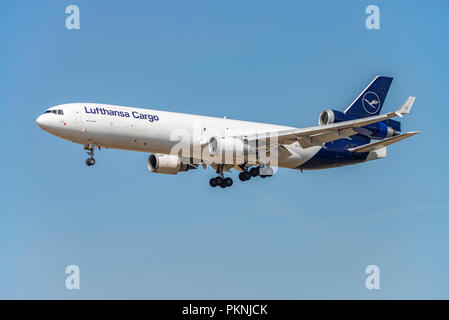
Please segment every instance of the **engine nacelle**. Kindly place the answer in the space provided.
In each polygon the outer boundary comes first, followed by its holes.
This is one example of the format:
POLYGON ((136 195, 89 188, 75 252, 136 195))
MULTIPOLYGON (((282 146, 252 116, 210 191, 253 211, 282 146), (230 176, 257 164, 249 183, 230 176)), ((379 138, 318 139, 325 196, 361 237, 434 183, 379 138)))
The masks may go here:
POLYGON ((148 169, 152 172, 166 174, 176 174, 181 171, 187 171, 189 168, 188 164, 183 163, 180 157, 175 155, 151 154, 148 158, 147 163, 148 169))
POLYGON ((325 110, 325 111, 320 112, 318 121, 319 125, 324 125, 329 124, 336 123, 349 120, 349 117, 343 112, 335 110, 325 110))
POLYGON ((390 126, 385 123, 384 121, 376 123, 371 124, 361 127, 357 127, 353 128, 357 133, 361 134, 370 138, 371 139, 381 140, 387 138, 398 135, 399 133, 390 126))
POLYGON ((247 144, 246 144, 240 139, 228 137, 221 138, 215 137, 211 137, 209 141, 208 148, 209 154, 211 157, 218 156, 234 157, 238 158, 243 157, 251 152, 252 148, 247 144))

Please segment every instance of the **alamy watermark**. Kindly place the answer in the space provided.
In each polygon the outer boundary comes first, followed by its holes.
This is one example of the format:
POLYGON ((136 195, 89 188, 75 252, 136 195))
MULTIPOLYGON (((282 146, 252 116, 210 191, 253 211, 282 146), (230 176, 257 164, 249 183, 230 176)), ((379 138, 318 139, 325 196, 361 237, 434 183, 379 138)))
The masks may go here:
POLYGON ((68 290, 71 290, 76 289, 76 290, 80 289, 80 270, 78 266, 74 265, 70 265, 66 267, 65 273, 68 274, 67 279, 66 277, 65 285, 68 290))
POLYGON ((370 275, 365 279, 365 287, 369 290, 374 290, 372 289, 379 290, 380 288, 380 270, 378 266, 376 265, 370 265, 366 267, 365 272, 365 273, 370 275))
POLYGON ((65 12, 65 13, 70 15, 65 19, 65 25, 68 30, 79 30, 80 28, 80 10, 78 6, 76 5, 70 5, 66 7, 65 12))
POLYGON ((368 5, 365 10, 365 13, 369 15, 366 19, 365 21, 365 25, 367 29, 371 30, 375 29, 376 30, 380 29, 380 10, 378 6, 376 5, 368 5))

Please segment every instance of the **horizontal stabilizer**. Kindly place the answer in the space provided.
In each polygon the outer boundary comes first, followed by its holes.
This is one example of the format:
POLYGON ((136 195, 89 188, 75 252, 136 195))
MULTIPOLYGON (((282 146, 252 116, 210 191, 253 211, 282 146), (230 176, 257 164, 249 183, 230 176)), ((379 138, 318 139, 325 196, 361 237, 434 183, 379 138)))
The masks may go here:
MULTIPOLYGON (((322 146, 326 143, 341 139, 347 138, 358 133, 355 128, 363 127, 374 123, 385 122, 394 117, 409 113, 415 99, 414 97, 409 97, 397 111, 383 114, 364 117, 326 124, 304 128, 296 128, 277 131, 270 131, 248 135, 241 135, 233 136, 233 138, 244 139, 249 145, 262 146, 260 145, 269 146, 274 138, 276 145, 281 144, 289 144, 297 142, 305 149, 314 146, 322 146)), ((407 133, 405 136, 401 135, 373 143, 374 149, 377 143, 381 145, 386 143, 390 144, 417 133, 407 133)), ((399 122, 395 121, 387 124, 396 127, 396 131, 401 128, 399 122)), ((207 140, 203 141, 207 144, 207 140)))
POLYGON ((407 138, 417 134, 421 132, 418 131, 413 131, 388 138, 361 146, 348 149, 348 151, 353 152, 367 152, 376 150, 387 146, 407 138))

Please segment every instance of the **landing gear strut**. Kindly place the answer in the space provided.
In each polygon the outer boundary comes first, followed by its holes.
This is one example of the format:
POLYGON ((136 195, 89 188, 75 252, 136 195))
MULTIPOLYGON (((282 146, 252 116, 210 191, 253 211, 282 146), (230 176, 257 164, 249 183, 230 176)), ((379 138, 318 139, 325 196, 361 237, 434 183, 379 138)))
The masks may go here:
POLYGON ((222 188, 224 188, 232 186, 233 182, 233 181, 230 177, 224 178, 223 171, 223 165, 218 165, 217 168, 216 172, 218 175, 217 177, 213 178, 210 179, 209 183, 211 187, 214 187, 219 186, 222 188))
POLYGON ((84 149, 87 150, 87 154, 89 155, 89 158, 86 159, 86 165, 89 166, 93 166, 95 163, 94 154, 94 150, 95 146, 93 145, 86 145, 85 144, 84 149))

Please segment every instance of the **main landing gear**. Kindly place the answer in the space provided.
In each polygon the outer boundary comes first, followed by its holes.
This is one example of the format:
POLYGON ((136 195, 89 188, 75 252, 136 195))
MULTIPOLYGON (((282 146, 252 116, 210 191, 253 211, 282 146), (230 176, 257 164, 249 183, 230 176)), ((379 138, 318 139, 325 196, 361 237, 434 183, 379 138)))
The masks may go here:
POLYGON ((87 166, 91 166, 95 165, 94 152, 95 145, 86 145, 85 144, 84 149, 87 150, 87 154, 89 155, 89 158, 86 159, 86 164, 87 166))
MULTIPOLYGON (((261 166, 253 167, 248 170, 248 168, 242 165, 240 166, 243 171, 239 173, 239 179, 242 181, 246 181, 251 179, 251 177, 255 177, 259 176, 263 178, 269 177, 273 175, 273 170, 271 167, 267 167, 262 165, 261 166)), ((215 187, 219 186, 222 188, 230 187, 233 183, 233 181, 230 177, 224 178, 223 173, 223 165, 218 165, 216 173, 217 172, 218 176, 214 178, 210 179, 209 183, 211 187, 215 187)))
POLYGON ((223 173, 223 165, 218 165, 217 168, 216 172, 218 175, 217 177, 213 178, 210 179, 209 183, 211 187, 215 187, 219 186, 222 188, 224 188, 232 186, 233 182, 233 181, 230 177, 224 178, 223 173))
POLYGON ((225 178, 218 176, 214 178, 211 178, 209 182, 209 183, 211 187, 214 187, 219 186, 222 188, 224 188, 232 186, 233 182, 233 180, 229 177, 225 178))
POLYGON ((263 178, 269 177, 273 175, 273 170, 271 167, 259 166, 257 167, 252 167, 249 171, 247 170, 244 171, 239 173, 239 179, 242 181, 246 181, 250 179, 251 177, 255 177, 259 176, 263 178))

